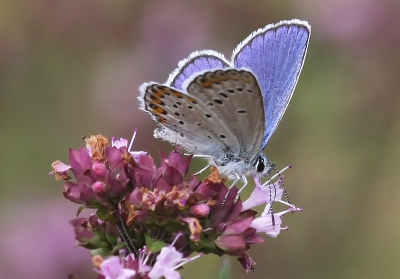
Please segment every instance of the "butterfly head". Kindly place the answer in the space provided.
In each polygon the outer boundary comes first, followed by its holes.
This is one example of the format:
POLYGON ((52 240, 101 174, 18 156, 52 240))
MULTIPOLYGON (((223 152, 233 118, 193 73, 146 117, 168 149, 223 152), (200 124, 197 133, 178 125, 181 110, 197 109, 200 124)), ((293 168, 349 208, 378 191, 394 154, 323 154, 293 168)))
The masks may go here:
POLYGON ((276 168, 275 162, 270 161, 263 153, 260 153, 258 157, 256 159, 254 165, 255 172, 260 176, 270 176, 271 172, 276 168))

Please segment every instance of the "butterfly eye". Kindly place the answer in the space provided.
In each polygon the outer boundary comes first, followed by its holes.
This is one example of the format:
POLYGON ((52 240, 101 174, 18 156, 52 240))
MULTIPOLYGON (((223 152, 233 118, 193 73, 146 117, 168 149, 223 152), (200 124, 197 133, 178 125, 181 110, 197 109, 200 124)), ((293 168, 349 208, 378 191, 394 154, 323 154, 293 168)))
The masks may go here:
POLYGON ((260 156, 257 160, 256 163, 256 168, 257 172, 261 172, 260 173, 264 171, 265 167, 265 163, 264 158, 260 156))

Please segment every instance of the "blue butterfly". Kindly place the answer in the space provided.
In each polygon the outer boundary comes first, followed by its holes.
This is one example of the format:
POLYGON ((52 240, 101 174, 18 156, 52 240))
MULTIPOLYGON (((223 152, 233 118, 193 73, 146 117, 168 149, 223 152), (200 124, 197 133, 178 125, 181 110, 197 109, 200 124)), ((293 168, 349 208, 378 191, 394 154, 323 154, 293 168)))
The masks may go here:
POLYGON ((150 114, 162 126, 154 131, 154 136, 180 146, 197 157, 207 158, 210 165, 216 166, 220 174, 236 181, 242 180, 247 185, 247 175, 269 176, 275 165, 263 154, 263 150, 277 127, 288 105, 298 80, 305 58, 310 36, 311 28, 307 22, 295 19, 271 24, 254 32, 236 47, 229 62, 222 54, 212 50, 196 51, 178 64, 178 68, 172 72, 164 85, 154 82, 142 84, 139 97, 142 109, 150 114))

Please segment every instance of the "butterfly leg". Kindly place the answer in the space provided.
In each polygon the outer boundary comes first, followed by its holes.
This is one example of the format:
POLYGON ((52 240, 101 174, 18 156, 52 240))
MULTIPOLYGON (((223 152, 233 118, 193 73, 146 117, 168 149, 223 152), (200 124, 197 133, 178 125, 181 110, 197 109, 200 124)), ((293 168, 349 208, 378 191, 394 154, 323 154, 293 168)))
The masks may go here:
POLYGON ((245 188, 248 184, 247 178, 246 178, 243 174, 240 178, 244 184, 243 185, 238 191, 234 202, 236 203, 238 200, 240 196, 240 194, 245 188))
POLYGON ((239 195, 244 189, 247 185, 248 183, 247 179, 243 174, 240 178, 244 184, 243 185, 239 190, 237 194, 239 197, 239 195))
POLYGON ((207 166, 197 172, 193 174, 196 176, 200 174, 206 170, 211 166, 209 165, 205 165, 207 166))
MULTIPOLYGON (((231 189, 237 185, 235 184, 239 183, 237 182, 243 178, 239 176, 241 175, 235 174, 236 178, 233 182, 229 187, 227 192, 222 202, 221 207, 222 208, 223 208, 226 202, 226 200, 229 194, 231 189)), ((238 194, 235 198, 234 202, 236 203, 238 199, 238 194)), ((246 182, 247 184, 247 181, 246 182)), ((239 195, 239 192, 238 193, 239 195)))
MULTIPOLYGON (((193 156, 193 158, 202 158, 206 159, 213 158, 212 156, 208 155, 203 155, 193 154, 183 153, 183 155, 188 156, 193 156)), ((195 173, 193 174, 196 176, 202 173, 210 167, 209 163, 208 165, 207 165, 202 169, 195 173)))
POLYGON ((228 195, 230 190, 234 187, 235 187, 238 182, 238 181, 242 179, 240 175, 239 174, 235 174, 235 176, 236 176, 234 181, 230 186, 228 189, 228 191, 225 197, 225 199, 228 195))
POLYGON ((192 155, 194 159, 195 158, 202 158, 206 159, 213 158, 212 156, 208 155, 202 155, 194 154, 190 154, 184 153, 183 155, 187 156, 191 156, 192 155))

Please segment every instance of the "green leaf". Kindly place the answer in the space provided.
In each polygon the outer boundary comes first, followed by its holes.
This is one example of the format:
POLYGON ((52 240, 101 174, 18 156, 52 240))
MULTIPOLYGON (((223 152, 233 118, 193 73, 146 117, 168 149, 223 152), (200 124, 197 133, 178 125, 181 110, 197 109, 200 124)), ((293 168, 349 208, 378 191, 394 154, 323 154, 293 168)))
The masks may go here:
POLYGON ((110 249, 106 248, 100 248, 98 249, 92 250, 91 253, 92 256, 98 255, 103 257, 106 256, 111 255, 111 253, 110 249))
POLYGON ((151 242, 152 244, 153 240, 149 234, 145 233, 145 238, 146 246, 148 246, 151 242))
POLYGON ((120 236, 119 232, 116 226, 116 225, 111 222, 107 222, 105 231, 107 240, 109 243, 113 245, 114 244, 118 241, 117 240, 120 236))
POLYGON ((86 207, 85 205, 82 205, 78 208, 76 216, 78 217, 79 215, 86 207))
POLYGON ((178 232, 184 230, 185 226, 187 226, 188 225, 184 224, 181 222, 174 219, 170 220, 169 220, 167 224, 165 226, 166 229, 171 232, 178 232))
POLYGON ((149 234, 145 234, 146 245, 150 252, 155 253, 159 252, 162 248, 167 246, 168 245, 164 242, 160 240, 153 240, 153 239, 149 234))
POLYGON ((216 248, 214 243, 208 239, 202 238, 197 244, 196 250, 194 251, 201 253, 207 254, 211 253, 215 253, 216 248))
POLYGON ((111 251, 112 254, 114 254, 120 250, 121 249, 126 247, 126 246, 125 242, 121 242, 117 243, 111 251))
POLYGON ((102 241, 100 242, 95 243, 95 246, 98 248, 104 249, 105 248, 109 249, 109 243, 107 242, 102 241))
POLYGON ((160 240, 157 240, 154 242, 149 246, 147 246, 150 252, 154 253, 158 253, 163 248, 167 246, 168 245, 164 242, 160 240))
POLYGON ((84 244, 90 244, 97 245, 97 243, 99 243, 102 239, 97 235, 95 235, 90 238, 83 239, 79 239, 79 243, 80 245, 82 244, 86 245, 84 244))
POLYGON ((103 206, 104 207, 100 207, 96 212, 96 216, 101 220, 105 221, 109 221, 111 219, 110 212, 108 208, 103 206))

